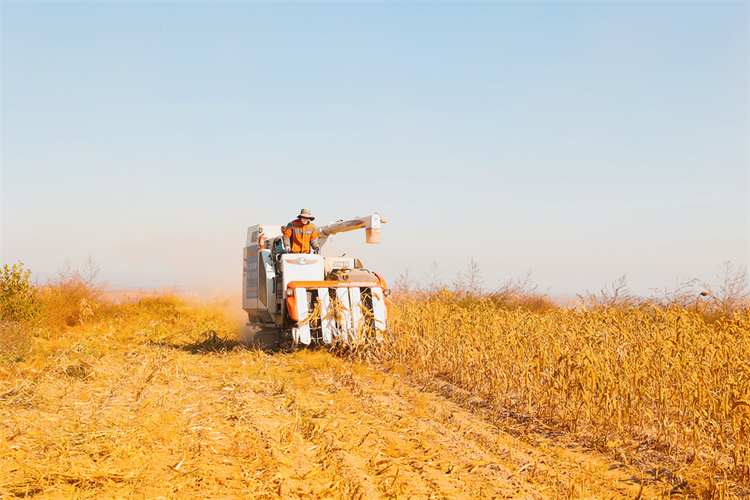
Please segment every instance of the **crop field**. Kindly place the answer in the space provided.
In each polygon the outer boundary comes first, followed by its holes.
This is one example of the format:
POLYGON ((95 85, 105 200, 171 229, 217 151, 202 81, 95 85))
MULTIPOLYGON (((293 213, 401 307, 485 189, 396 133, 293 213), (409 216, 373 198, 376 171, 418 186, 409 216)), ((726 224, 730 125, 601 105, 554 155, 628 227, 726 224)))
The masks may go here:
POLYGON ((591 303, 574 308, 557 307, 538 296, 515 302, 504 297, 443 292, 402 294, 390 306, 390 333, 381 343, 290 351, 264 350, 239 342, 232 301, 201 302, 167 293, 137 296, 116 303, 106 300, 101 288, 74 272, 35 290, 23 289, 27 303, 3 304, 5 316, 0 329, 0 498, 362 498, 411 498, 610 499, 683 498, 718 499, 747 498, 750 491, 750 315, 746 307, 706 310, 683 303, 591 303))
POLYGON ((677 485, 675 490, 706 498, 722 497, 735 485, 739 496, 747 495, 750 476, 750 315, 745 307, 710 323, 698 312, 672 305, 662 308, 650 303, 641 307, 553 308, 540 313, 500 309, 491 301, 472 301, 462 304, 446 293, 423 300, 408 300, 393 309, 393 339, 381 356, 394 366, 408 366, 412 378, 426 381, 441 380, 465 389, 501 415, 524 415, 559 431, 569 433, 613 459, 633 466, 677 485))

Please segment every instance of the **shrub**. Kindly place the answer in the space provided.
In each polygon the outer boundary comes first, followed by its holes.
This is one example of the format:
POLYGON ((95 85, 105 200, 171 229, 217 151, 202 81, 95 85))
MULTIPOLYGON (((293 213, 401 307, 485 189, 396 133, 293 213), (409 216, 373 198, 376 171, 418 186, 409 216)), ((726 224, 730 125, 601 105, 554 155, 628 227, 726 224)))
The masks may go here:
POLYGON ((497 289, 489 294, 487 298, 499 309, 510 310, 515 310, 519 309, 528 311, 534 313, 542 313, 546 311, 552 310, 558 307, 554 300, 550 298, 546 292, 542 292, 538 290, 538 285, 532 280, 531 269, 526 274, 519 278, 509 280, 504 283, 497 289))
POLYGON ((0 278, 0 321, 20 322, 33 320, 39 316, 40 310, 36 289, 29 282, 31 271, 23 268, 24 264, 20 262, 10 267, 4 264, 0 278))
POLYGON ((36 288, 29 283, 31 271, 23 268, 24 264, 20 262, 9 267, 6 263, 3 267, 0 276, 0 362, 15 362, 21 360, 30 350, 30 341, 29 324, 39 316, 41 309, 36 288))
POLYGON ((398 276, 395 281, 390 302, 394 304, 412 301, 438 300, 453 303, 463 308, 484 307, 490 304, 498 309, 507 310, 515 310, 520 309, 540 314, 559 307, 547 292, 540 291, 534 282, 530 270, 520 278, 512 279, 500 284, 496 290, 487 290, 478 264, 472 259, 464 270, 459 270, 449 286, 444 283, 441 271, 437 263, 433 263, 429 273, 423 279, 414 279, 408 270, 398 276))
POLYGON ((58 277, 50 281, 40 289, 39 299, 43 306, 44 323, 48 330, 58 331, 99 318, 106 312, 107 308, 104 291, 106 283, 97 283, 96 276, 100 268, 90 256, 85 265, 83 273, 75 270, 67 262, 58 273, 58 277))

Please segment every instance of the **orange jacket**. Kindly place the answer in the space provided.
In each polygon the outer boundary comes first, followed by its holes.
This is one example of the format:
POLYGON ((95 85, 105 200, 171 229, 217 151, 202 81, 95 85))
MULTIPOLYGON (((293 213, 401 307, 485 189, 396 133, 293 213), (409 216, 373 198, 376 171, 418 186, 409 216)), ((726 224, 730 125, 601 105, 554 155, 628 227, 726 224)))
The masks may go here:
POLYGON ((291 246, 291 253, 310 253, 311 248, 316 251, 319 250, 318 239, 318 234, 313 223, 309 222, 304 226, 298 218, 287 225, 286 229, 283 233, 284 246, 291 246))

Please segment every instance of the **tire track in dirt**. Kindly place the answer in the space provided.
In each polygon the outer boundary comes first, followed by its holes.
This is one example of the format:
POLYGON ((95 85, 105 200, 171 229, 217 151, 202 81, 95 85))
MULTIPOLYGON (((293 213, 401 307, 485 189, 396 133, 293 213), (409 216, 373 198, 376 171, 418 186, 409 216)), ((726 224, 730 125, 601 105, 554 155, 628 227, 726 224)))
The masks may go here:
MULTIPOLYGON (((539 434, 524 435, 459 401, 442 396, 437 385, 427 392, 403 377, 344 361, 323 350, 270 354, 240 348, 230 352, 193 353, 169 346, 141 345, 89 360, 85 377, 68 370, 37 372, 12 383, 29 389, 25 392, 8 389, 0 403, 5 418, 0 427, 0 496, 32 494, 33 498, 138 498, 379 499, 383 498, 444 499, 498 498, 540 500, 561 498, 634 499, 640 494, 629 470, 619 470, 610 462, 539 434)), ((640 498, 659 498, 657 489, 646 487, 640 498)))
MULTIPOLYGON (((333 360, 327 370, 311 370, 312 380, 304 387, 286 387, 286 397, 290 405, 284 415, 289 419, 294 412, 294 421, 284 424, 295 428, 298 441, 288 436, 283 439, 285 453, 295 457, 295 463, 284 470, 289 493, 319 494, 334 489, 345 497, 372 498, 521 498, 534 499, 574 497, 585 498, 655 498, 661 495, 655 489, 646 487, 642 492, 633 475, 620 473, 616 467, 599 456, 574 450, 570 443, 557 444, 548 440, 538 448, 514 437, 490 422, 435 393, 424 393, 403 379, 333 360), (328 486, 321 491, 312 486, 311 477, 328 486)), ((270 433, 283 433, 278 420, 258 416, 270 433)), ((300 365, 297 373, 305 373, 310 369, 300 365)))

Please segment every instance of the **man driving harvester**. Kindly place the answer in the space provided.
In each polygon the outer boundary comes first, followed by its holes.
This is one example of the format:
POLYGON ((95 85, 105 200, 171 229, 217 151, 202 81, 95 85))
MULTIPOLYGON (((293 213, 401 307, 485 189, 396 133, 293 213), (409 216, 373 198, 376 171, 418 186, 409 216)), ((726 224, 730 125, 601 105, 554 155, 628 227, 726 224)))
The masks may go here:
POLYGON ((316 218, 311 216, 310 210, 306 209, 302 209, 298 217, 288 224, 283 234, 283 241, 285 249, 287 253, 311 253, 311 251, 317 254, 320 249, 318 242, 318 234, 312 221, 316 218))

